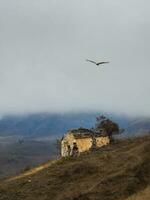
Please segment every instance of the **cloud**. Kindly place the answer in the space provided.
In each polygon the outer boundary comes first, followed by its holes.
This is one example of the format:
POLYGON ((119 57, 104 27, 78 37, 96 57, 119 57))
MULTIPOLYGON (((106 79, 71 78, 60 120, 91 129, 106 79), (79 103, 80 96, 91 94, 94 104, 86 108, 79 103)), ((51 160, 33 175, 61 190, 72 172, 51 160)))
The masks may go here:
POLYGON ((39 112, 60 112, 83 111, 92 111, 103 110, 112 112, 139 115, 150 115, 150 81, 149 77, 150 71, 149 65, 150 39, 150 27, 149 29, 150 19, 149 9, 150 4, 148 0, 143 1, 139 0, 130 0, 125 1, 117 0, 85 0, 81 1, 65 0, 35 0, 30 1, 28 0, 2 0, 0 3, 0 21, 1 29, 0 36, 1 40, 0 51, 0 114, 18 113, 39 112), (100 67, 97 67, 85 61, 86 58, 97 60, 109 60, 111 64, 100 67))

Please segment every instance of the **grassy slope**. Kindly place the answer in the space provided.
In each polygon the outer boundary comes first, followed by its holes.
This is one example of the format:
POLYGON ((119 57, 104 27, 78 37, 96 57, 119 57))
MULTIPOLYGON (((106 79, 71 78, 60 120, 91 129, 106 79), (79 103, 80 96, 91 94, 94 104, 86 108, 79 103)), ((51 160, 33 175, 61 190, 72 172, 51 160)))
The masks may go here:
POLYGON ((148 187, 142 191, 141 191, 138 193, 128 198, 127 200, 149 200, 150 198, 150 186, 148 187))
POLYGON ((149 191, 150 181, 150 137, 144 137, 131 140, 123 141, 103 148, 95 152, 87 153, 75 159, 62 159, 38 172, 33 174, 29 173, 30 174, 14 180, 2 181, 0 184, 0 200, 71 200, 138 200, 142 194, 146 196, 140 199, 141 200, 147 200, 146 197, 149 191))

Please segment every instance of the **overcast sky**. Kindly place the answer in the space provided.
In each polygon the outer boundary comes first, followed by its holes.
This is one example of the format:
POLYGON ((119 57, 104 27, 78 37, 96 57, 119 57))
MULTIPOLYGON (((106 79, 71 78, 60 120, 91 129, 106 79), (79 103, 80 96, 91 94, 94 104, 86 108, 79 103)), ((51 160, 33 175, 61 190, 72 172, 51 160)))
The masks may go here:
POLYGON ((0 115, 4 114, 36 112, 50 112, 93 111, 103 110, 109 112, 121 113, 135 115, 150 115, 150 11, 150 4, 149 0, 0 0, 0 115), (98 67, 91 63, 86 62, 85 59, 92 59, 98 61, 105 60, 111 63, 98 67))

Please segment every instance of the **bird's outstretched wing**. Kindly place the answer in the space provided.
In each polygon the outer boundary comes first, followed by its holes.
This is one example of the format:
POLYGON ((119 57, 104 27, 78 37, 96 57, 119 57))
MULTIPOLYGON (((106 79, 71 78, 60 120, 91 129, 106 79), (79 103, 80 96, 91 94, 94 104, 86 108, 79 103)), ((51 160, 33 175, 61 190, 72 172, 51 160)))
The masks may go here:
POLYGON ((86 61, 96 64, 98 64, 94 61, 90 60, 87 59, 86 61))
POLYGON ((110 63, 105 61, 101 62, 97 62, 90 60, 87 59, 86 61, 93 63, 97 65, 99 65, 108 63, 110 63))
POLYGON ((109 63, 110 62, 97 62, 99 63, 95 63, 98 65, 109 63))

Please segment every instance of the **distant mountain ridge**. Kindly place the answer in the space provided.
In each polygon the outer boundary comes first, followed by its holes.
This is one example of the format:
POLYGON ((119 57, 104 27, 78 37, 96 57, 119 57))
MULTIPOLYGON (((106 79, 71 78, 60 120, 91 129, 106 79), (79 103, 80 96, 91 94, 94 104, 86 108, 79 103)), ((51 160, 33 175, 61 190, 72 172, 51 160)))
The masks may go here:
MULTIPOLYGON (((45 136, 58 137, 64 134, 67 130, 81 127, 90 128, 94 126, 96 121, 96 117, 102 113, 79 113, 59 114, 40 113, 38 114, 22 115, 6 116, 1 119, 0 120, 0 136, 14 135, 18 135, 28 137, 41 137, 45 136)), ((132 118, 120 115, 108 114, 107 113, 103 115, 105 115, 110 118, 114 121, 118 123, 120 127, 125 129, 125 133, 124 134, 125 136, 136 135, 142 134, 150 132, 150 118, 146 117, 136 118, 132 118)))
MULTIPOLYGON (((96 116, 97 116, 101 113, 81 113, 59 114, 53 114, 43 113, 41 114, 34 114, 19 116, 21 115, 11 116, 7 116, 3 117, 0 121, 0 136, 13 135, 21 135, 29 137, 31 136, 35 137, 39 136, 51 136, 55 137, 59 136, 63 134, 69 129, 77 128, 81 127, 90 128, 94 126, 96 121, 96 116)), ((110 117, 115 121, 123 128, 127 127, 129 120, 127 117, 114 115, 107 115, 110 117)))

